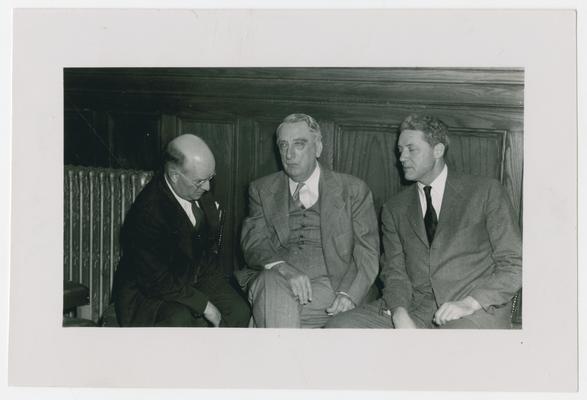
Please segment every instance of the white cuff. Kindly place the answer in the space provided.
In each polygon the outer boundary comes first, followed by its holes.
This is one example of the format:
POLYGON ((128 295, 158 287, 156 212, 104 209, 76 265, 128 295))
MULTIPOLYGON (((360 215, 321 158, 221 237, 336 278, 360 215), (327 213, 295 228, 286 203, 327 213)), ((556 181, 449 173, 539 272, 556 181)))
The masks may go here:
POLYGON ((275 261, 277 262, 273 262, 265 265, 264 268, 268 270, 274 267, 274 266, 285 262, 286 261, 275 261))

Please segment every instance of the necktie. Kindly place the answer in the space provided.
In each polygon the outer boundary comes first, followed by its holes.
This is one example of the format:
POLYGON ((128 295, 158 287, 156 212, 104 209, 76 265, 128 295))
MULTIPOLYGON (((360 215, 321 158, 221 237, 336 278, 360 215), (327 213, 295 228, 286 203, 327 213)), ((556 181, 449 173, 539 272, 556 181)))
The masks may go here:
POLYGON ((192 211, 194 215, 195 219, 195 224, 194 229, 197 231, 201 225, 202 222, 204 217, 204 214, 202 210, 194 200, 191 204, 192 211))
POLYGON ((300 184, 299 182, 292 196, 294 201, 294 204, 299 208, 304 208, 303 204, 300 199, 300 191, 304 184, 302 181, 300 184))
POLYGON ((433 206, 431 196, 431 186, 425 186, 424 189, 426 200, 426 206, 427 204, 426 212, 424 218, 425 227, 428 240, 430 245, 432 243, 435 233, 438 221, 437 220, 437 215, 433 206))

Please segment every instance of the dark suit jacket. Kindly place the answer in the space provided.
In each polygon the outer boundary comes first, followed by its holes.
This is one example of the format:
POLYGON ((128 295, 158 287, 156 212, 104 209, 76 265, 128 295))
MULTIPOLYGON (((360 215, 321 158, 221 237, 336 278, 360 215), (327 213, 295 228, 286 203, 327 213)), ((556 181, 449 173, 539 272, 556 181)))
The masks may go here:
POLYGON ((383 207, 382 216, 383 239, 382 278, 385 285, 383 295, 388 307, 392 309, 402 305, 412 314, 427 322, 431 320, 430 310, 423 306, 432 289, 438 306, 448 301, 456 301, 470 295, 477 300, 485 311, 492 313, 493 307, 508 303, 522 285, 522 248, 521 237, 510 202, 499 182, 492 179, 462 175, 449 169, 436 233, 431 246, 428 245, 416 183, 387 202, 383 207))
POLYGON ((188 217, 169 188, 162 174, 157 174, 138 196, 128 212, 121 232, 122 257, 116 274, 113 291, 113 297, 121 326, 153 326, 159 306, 165 301, 171 301, 187 305, 195 314, 202 314, 208 301, 207 296, 193 287, 198 271, 204 268, 217 271, 215 264, 215 240, 218 227, 218 213, 212 196, 207 192, 199 201, 209 226, 209 234, 199 240, 188 217))
MULTIPOLYGON (((325 260, 332 286, 336 291, 346 292, 356 304, 360 304, 374 281, 378 271, 379 241, 376 216, 373 205, 372 194, 364 182, 352 176, 335 172, 321 167, 319 186, 322 246, 325 260)), ((243 224, 241 243, 246 261, 249 267, 260 269, 265 265, 275 261, 286 260, 287 244, 289 233, 288 214, 290 193, 287 175, 283 172, 279 172, 254 181, 249 187, 249 216, 243 224)))

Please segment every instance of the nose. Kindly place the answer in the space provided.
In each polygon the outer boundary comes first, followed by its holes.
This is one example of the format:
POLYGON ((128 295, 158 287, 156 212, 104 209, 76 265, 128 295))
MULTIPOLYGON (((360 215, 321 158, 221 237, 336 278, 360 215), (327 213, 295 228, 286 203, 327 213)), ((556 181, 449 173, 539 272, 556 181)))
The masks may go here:
POLYGON ((201 187, 203 190, 208 191, 210 190, 210 181, 206 181, 206 183, 205 181, 201 187))
POLYGON ((399 159, 401 163, 402 162, 406 161, 408 157, 407 156, 408 152, 407 154, 407 148, 406 150, 400 151, 400 155, 399 159))
POLYGON ((293 146, 289 146, 286 153, 286 158, 289 160, 293 159, 295 156, 294 152, 294 148, 293 146))

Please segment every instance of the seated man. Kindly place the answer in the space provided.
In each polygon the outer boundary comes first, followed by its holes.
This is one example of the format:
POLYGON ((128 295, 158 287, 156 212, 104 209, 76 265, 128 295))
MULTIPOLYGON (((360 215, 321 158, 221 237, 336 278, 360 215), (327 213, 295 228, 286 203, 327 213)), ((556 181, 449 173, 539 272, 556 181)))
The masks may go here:
POLYGON ((463 175, 446 166, 444 158, 449 143, 446 125, 434 117, 411 115, 401 123, 398 149, 406 180, 417 182, 394 197, 385 204, 382 211, 383 249, 381 278, 384 284, 383 299, 339 316, 330 322, 329 327, 405 328, 509 328, 511 300, 522 284, 522 249, 521 238, 509 200, 499 182, 493 179, 463 175))
POLYGON ((217 262, 216 240, 219 227, 219 214, 218 205, 209 193, 210 181, 215 176, 215 159, 207 145, 197 136, 186 134, 172 140, 166 150, 166 158, 162 174, 156 174, 138 196, 128 212, 122 231, 122 256, 114 282, 113 297, 120 326, 203 327, 214 326, 247 327, 250 317, 250 310, 248 304, 229 284, 217 262))
POLYGON ((254 320, 257 327, 286 328, 322 327, 331 316, 353 308, 362 302, 375 279, 378 270, 379 242, 376 218, 371 193, 364 182, 352 176, 331 171, 318 164, 317 160, 322 150, 321 133, 318 123, 310 116, 303 114, 291 114, 277 127, 277 144, 284 170, 262 178, 252 183, 249 190, 250 213, 243 226, 241 242, 246 262, 250 267, 262 270, 250 286, 249 297, 252 304, 254 320))

